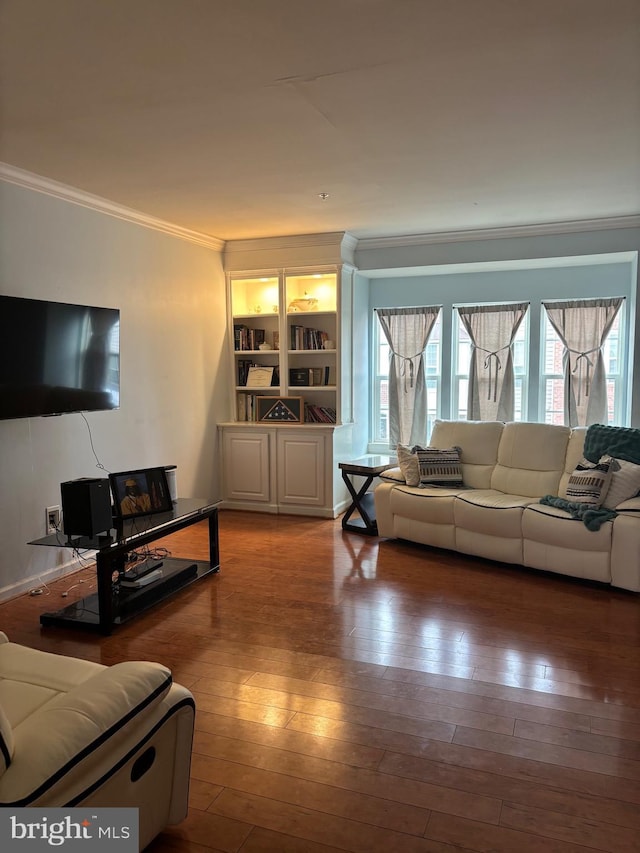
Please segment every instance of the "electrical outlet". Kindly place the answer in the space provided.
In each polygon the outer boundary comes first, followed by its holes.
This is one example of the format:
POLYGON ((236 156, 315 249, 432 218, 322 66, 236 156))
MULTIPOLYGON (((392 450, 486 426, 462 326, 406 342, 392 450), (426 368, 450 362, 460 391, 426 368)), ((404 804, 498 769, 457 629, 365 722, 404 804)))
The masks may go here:
POLYGON ((60 506, 51 506, 45 508, 46 528, 47 534, 54 533, 60 529, 60 506))

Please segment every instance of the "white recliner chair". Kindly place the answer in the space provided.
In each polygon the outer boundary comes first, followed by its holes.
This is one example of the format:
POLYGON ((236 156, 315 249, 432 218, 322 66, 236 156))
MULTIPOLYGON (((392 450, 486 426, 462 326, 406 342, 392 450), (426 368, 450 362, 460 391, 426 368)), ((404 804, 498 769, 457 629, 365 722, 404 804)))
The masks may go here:
POLYGON ((168 825, 177 823, 187 816, 191 752, 195 712, 194 696, 185 688, 172 682, 171 672, 160 664, 141 661, 124 662, 108 667, 79 659, 40 651, 10 642, 0 631, 0 807, 130 807, 139 809, 139 845, 141 850, 168 825))

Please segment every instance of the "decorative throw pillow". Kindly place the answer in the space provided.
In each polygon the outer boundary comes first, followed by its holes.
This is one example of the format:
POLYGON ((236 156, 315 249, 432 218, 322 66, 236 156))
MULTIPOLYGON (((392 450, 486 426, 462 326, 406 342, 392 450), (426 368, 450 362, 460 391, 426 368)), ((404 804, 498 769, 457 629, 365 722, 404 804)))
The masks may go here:
POLYGON ((419 480, 420 486, 438 486, 459 487, 463 485, 462 473, 460 463, 460 448, 456 446, 447 449, 425 448, 416 451, 419 468, 419 480))
POLYGON ((396 453, 398 459, 398 463, 404 477, 406 484, 410 486, 418 486, 420 482, 420 476, 417 456, 412 449, 398 443, 396 453))
POLYGON ((640 465, 634 464, 628 461, 614 458, 611 468, 612 473, 609 488, 606 494, 606 497, 602 505, 608 509, 615 509, 620 503, 637 495, 640 490, 640 465))
POLYGON ((14 742, 12 728, 1 706, 0 707, 0 776, 9 766, 12 759, 14 748, 14 742))
POLYGON ((601 506, 605 498, 611 478, 613 459, 609 456, 604 456, 596 463, 589 462, 586 458, 582 458, 570 476, 566 489, 566 496, 569 501, 586 504, 596 508, 601 506))

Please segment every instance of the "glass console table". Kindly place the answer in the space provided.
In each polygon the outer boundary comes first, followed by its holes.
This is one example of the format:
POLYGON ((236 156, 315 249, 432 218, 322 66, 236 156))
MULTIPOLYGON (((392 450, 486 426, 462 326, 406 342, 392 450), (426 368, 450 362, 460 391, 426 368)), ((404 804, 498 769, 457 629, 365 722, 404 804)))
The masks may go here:
POLYGON ((96 537, 72 536, 59 532, 33 541, 28 544, 79 550, 96 550, 97 592, 54 612, 40 614, 40 623, 44 626, 80 627, 109 635, 114 627, 164 599, 176 591, 211 573, 219 572, 218 509, 220 502, 211 503, 203 499, 178 499, 171 512, 138 517, 119 522, 115 528, 96 537), (162 577, 139 588, 123 586, 121 582, 124 573, 127 553, 207 518, 209 531, 209 561, 187 559, 167 558, 162 559, 162 577))

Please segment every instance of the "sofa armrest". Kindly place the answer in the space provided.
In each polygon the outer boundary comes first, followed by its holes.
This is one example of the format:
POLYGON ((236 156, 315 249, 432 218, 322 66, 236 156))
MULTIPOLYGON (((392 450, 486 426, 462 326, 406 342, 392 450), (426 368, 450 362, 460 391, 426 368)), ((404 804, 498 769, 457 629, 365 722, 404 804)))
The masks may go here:
POLYGON ((395 467, 386 470, 380 473, 379 476, 381 480, 403 484, 407 483, 400 467, 395 467))
POLYGON ((68 692, 59 694, 16 726, 14 730, 14 751, 12 763, 0 779, 0 803, 10 802, 17 805, 40 795, 92 755, 114 736, 126 732, 128 726, 136 726, 160 703, 171 687, 172 679, 170 670, 158 663, 129 661, 113 665, 97 673, 68 692))

